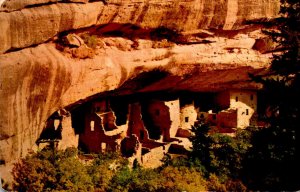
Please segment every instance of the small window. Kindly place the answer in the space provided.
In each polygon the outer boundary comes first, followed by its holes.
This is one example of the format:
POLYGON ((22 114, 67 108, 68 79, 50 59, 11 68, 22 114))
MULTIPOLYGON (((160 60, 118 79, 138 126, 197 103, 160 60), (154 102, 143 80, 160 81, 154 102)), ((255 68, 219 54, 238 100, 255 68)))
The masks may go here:
POLYGON ((185 122, 189 122, 189 117, 185 117, 185 122))
POLYGON ((246 115, 249 115, 249 111, 250 110, 246 109, 246 115))
POLYGON ((94 130, 94 126, 95 122, 93 121, 90 122, 90 126, 92 133, 94 130))
POLYGON ((236 95, 235 101, 238 102, 238 97, 236 95))
POLYGON ((158 117, 160 115, 160 111, 157 109, 156 108, 155 113, 158 117))
POLYGON ((140 139, 143 140, 144 140, 144 131, 141 130, 140 133, 140 139))
POLYGON ((5 160, 0 159, 2 160, 0 160, 0 165, 5 165, 5 160))
POLYGON ((250 96, 250 100, 253 100, 254 98, 252 93, 250 96))

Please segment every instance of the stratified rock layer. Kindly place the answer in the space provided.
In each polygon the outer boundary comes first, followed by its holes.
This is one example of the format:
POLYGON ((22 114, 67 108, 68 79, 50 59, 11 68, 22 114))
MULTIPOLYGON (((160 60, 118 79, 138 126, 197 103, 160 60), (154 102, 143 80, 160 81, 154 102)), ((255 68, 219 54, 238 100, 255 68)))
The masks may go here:
POLYGON ((73 29, 77 29, 94 25, 101 25, 110 23, 133 24, 145 28, 156 28, 161 26, 179 31, 189 31, 199 29, 217 29, 230 30, 243 28, 246 22, 257 20, 265 20, 273 18, 278 14, 278 1, 274 0, 263 1, 235 0, 224 1, 222 0, 214 1, 194 0, 190 1, 184 0, 161 1, 153 0, 135 1, 108 1, 107 5, 102 2, 95 2, 86 4, 64 3, 60 3, 25 9, 8 13, 0 12, 0 24, 1 28, 0 39, 0 53, 8 50, 22 48, 42 43, 48 40, 60 32, 73 29))
MULTIPOLYGON (((257 39, 265 38, 260 29, 260 25, 250 25, 246 22, 266 20, 276 17, 279 8, 278 1, 272 0, 265 1, 233 0, 224 1, 190 0, 149 1, 109 0, 101 2, 79 3, 64 3, 44 0, 10 1, 6 0, 1 6, 0 19, 0 139, 0 160, 6 164, 27 154, 28 149, 33 149, 48 117, 57 110, 100 93, 115 90, 120 94, 125 94, 163 90, 217 91, 230 88, 253 89, 258 89, 259 85, 249 82, 248 72, 257 73, 267 68, 270 62, 271 54, 264 54, 252 49, 257 39), (93 58, 79 59, 80 53, 71 55, 65 52, 59 51, 56 44, 62 32, 67 33, 79 33, 86 32, 98 35, 99 41, 93 58), (100 30, 113 32, 122 28, 126 31, 128 26, 137 28, 141 31, 152 31, 158 28, 164 28, 182 35, 185 40, 176 42, 169 39, 154 39, 150 37, 133 36, 119 37, 114 36, 104 37, 97 34, 100 30), (143 87, 136 85, 135 80, 141 74, 149 72, 153 69, 169 73, 166 77, 143 87)), ((124 31, 118 31, 118 35, 122 35, 124 31)), ((82 51, 86 48, 79 46, 82 51)))

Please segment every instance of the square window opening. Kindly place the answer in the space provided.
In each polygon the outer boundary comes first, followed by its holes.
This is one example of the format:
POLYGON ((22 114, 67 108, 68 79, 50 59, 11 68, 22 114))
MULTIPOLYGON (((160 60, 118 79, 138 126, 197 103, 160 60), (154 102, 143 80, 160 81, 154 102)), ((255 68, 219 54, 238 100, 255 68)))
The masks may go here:
POLYGON ((185 117, 185 122, 189 122, 189 117, 185 117))

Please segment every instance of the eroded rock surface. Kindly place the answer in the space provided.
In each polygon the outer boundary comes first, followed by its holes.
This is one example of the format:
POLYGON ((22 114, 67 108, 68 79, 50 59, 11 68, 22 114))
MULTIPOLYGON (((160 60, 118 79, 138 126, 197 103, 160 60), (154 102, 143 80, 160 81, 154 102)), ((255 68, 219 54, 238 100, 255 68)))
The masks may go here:
POLYGON ((29 149, 34 149, 47 119, 53 112, 76 103, 80 103, 95 95, 112 91, 118 94, 131 94, 139 92, 146 92, 170 90, 177 91, 183 90, 194 91, 216 91, 230 88, 247 89, 259 89, 259 85, 249 81, 248 73, 260 73, 268 68, 271 58, 271 53, 257 51, 257 41, 266 37, 261 33, 262 24, 246 24, 251 21, 266 21, 276 17, 279 7, 278 1, 273 0, 263 1, 241 1, 233 0, 225 1, 183 0, 161 1, 153 0, 127 1, 111 0, 85 3, 65 3, 49 0, 7 1, 1 4, 1 11, 6 4, 5 12, 0 12, 0 116, 0 159, 6 164, 0 166, 1 169, 20 157, 26 155, 29 149), (69 47, 61 44, 60 40, 64 36, 73 33, 84 38, 83 34, 88 34, 85 44, 80 43, 80 47, 69 47), (142 83, 145 74, 154 70, 168 74, 162 78, 153 78, 147 83, 142 83))
MULTIPOLYGON (((184 0, 160 1, 155 0, 131 1, 112 1, 102 2, 93 2, 85 4, 73 3, 59 3, 19 10, 7 13, 4 12, 0 13, 0 24, 1 28, 0 39, 1 43, 0 48, 0 53, 13 49, 23 48, 45 42, 60 32, 68 30, 77 29, 94 25, 102 25, 110 23, 134 24, 143 28, 156 28, 161 26, 179 31, 189 31, 199 29, 215 29, 232 30, 245 27, 245 23, 251 21, 272 19, 276 16, 279 8, 277 0, 259 1, 247 1, 249 0, 239 1, 235 0, 225 1, 221 0, 217 1, 208 1, 198 0, 188 1, 184 0)), ((20 3, 24 1, 15 1, 20 3)), ((9 2, 5 1, 4 5, 9 2)))

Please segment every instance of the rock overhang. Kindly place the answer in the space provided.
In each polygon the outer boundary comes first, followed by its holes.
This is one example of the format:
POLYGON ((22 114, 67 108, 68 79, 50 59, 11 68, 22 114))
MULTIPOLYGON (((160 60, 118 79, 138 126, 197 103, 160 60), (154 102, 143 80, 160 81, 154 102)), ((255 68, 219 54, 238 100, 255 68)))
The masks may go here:
POLYGON ((252 49, 257 39, 266 38, 260 31, 265 25, 259 24, 260 20, 267 21, 278 16, 279 2, 274 0, 270 0, 261 5, 254 2, 229 0, 217 2, 207 1, 136 1, 118 1, 94 2, 83 4, 41 0, 39 1, 15 1, 15 7, 5 12, 0 12, 0 24, 1 28, 0 39, 2 43, 0 47, 0 78, 1 86, 0 90, 1 138, 0 157, 7 162, 18 158, 27 153, 27 148, 35 148, 35 143, 48 117, 54 112, 64 107, 78 104, 99 96, 103 97, 106 93, 124 95, 162 91, 174 92, 179 91, 205 92, 232 89, 259 89, 261 85, 251 82, 248 73, 257 74, 266 71, 271 61, 271 53, 262 53, 252 49), (91 58, 83 59, 75 58, 57 49, 55 40, 63 33, 76 33, 87 32, 93 36, 93 29, 99 29, 95 34, 102 42, 104 46, 95 50, 95 55, 91 58), (155 39, 143 36, 144 32, 152 32, 156 29, 165 29, 164 31, 158 30, 161 38, 155 39), (103 35, 103 30, 107 32, 118 31, 114 36, 99 36, 99 30, 103 35), (167 38, 174 32, 179 33, 183 38, 167 38), (258 24, 245 24, 252 21, 258 21, 258 24), (149 78, 154 71, 159 72, 152 75, 156 78, 149 78))

